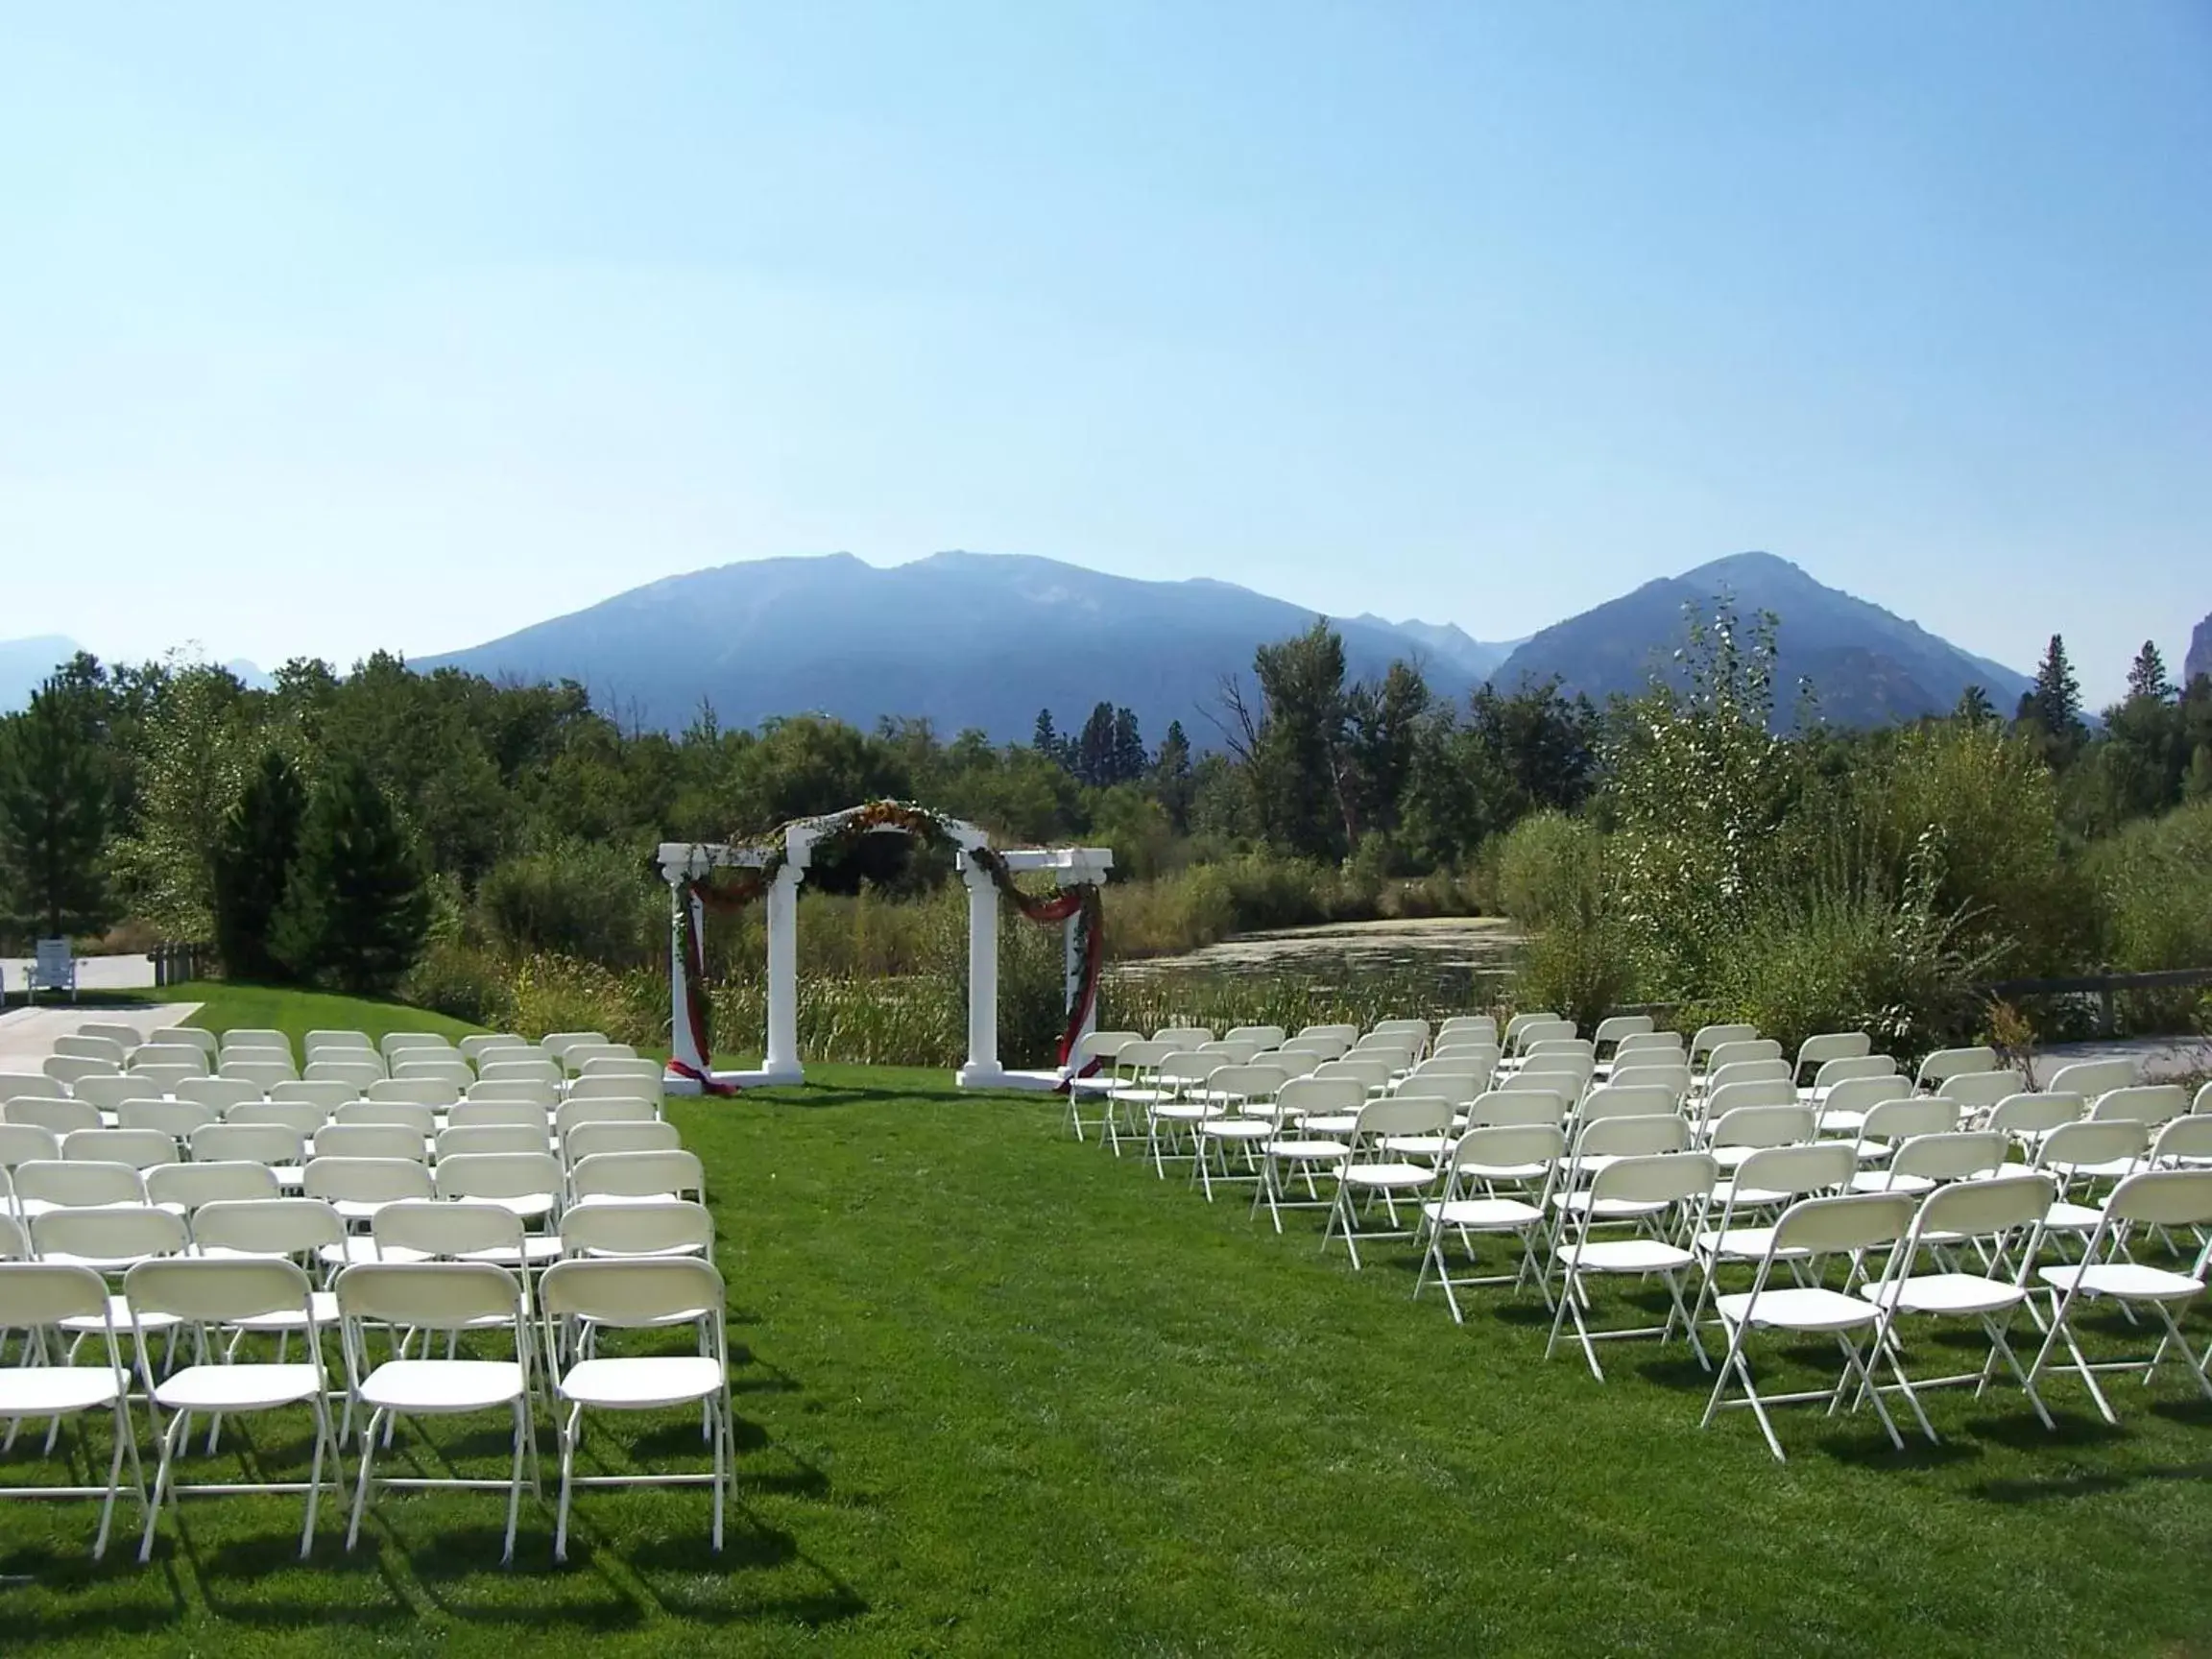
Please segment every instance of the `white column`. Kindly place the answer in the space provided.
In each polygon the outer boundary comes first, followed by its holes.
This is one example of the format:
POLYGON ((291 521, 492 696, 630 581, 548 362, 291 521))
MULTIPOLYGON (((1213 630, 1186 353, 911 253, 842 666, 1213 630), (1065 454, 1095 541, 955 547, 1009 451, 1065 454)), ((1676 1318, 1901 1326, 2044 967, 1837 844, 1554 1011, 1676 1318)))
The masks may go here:
MULTIPOLYGON (((1082 914, 1080 910, 1064 922, 1064 1015, 1073 1011, 1083 984, 1086 953, 1082 937, 1082 914)), ((1076 1034, 1076 1046, 1070 1050, 1070 1063, 1066 1069, 1070 1074, 1079 1070, 1081 1063, 1074 1058, 1082 1040, 1097 1027, 1097 1007, 1094 1001, 1076 1034)))
POLYGON ((998 894, 990 875, 964 855, 962 861, 969 893, 969 951, 968 1060, 956 1076, 963 1087, 989 1087, 1001 1083, 1005 1075, 999 1062, 998 1044, 998 894))
MULTIPOLYGON (((706 1071, 709 1060, 698 1052, 688 1018, 688 966, 684 946, 683 925, 685 897, 681 873, 668 875, 671 903, 670 944, 671 1013, 671 1059, 706 1071)), ((680 1090, 695 1090, 698 1084, 679 1075, 675 1084, 680 1090)), ((694 929, 702 925, 702 907, 693 903, 691 920, 694 929)))
POLYGON ((768 1003, 764 1070, 769 1080, 799 1083, 804 1077, 797 1043, 797 891, 802 873, 786 864, 771 883, 766 899, 768 1003))

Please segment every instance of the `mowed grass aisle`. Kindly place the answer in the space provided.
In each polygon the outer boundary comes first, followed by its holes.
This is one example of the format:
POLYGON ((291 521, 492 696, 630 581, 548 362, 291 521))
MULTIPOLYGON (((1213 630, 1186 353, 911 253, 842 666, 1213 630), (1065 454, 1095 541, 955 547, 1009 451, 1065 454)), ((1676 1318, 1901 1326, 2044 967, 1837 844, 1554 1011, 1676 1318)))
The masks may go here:
MULTIPOLYGON (((87 1503, 0 1506, 0 1572, 37 1580, 0 1588, 0 1652, 533 1652, 1415 1653, 2166 1653, 2212 1651, 2212 1409, 2188 1403, 2176 1377, 2151 1394, 2120 1382, 2121 1430, 2097 1426, 2079 1382, 2052 1384, 2064 1433, 2048 1435, 2013 1390, 1981 1402, 1945 1390, 1935 1410, 1945 1447, 1893 1454, 1871 1419, 1783 1413, 1789 1465, 1774 1464, 1744 1413, 1699 1431, 1704 1386, 1681 1349, 1612 1344, 1602 1386, 1573 1354, 1544 1364, 1533 1297, 1516 1313, 1493 1291, 1461 1329, 1433 1298, 1413 1304, 1405 1256, 1381 1248, 1363 1274, 1317 1254, 1318 1220, 1304 1216, 1280 1239, 1237 1198, 1209 1206, 1180 1182, 1066 1138, 1056 1102, 956 1095, 938 1074, 822 1068, 817 1087, 671 1108, 707 1165, 732 1301, 741 1459, 729 1551, 711 1554, 701 1491, 587 1492, 571 1566, 552 1567, 550 1506, 526 1506, 515 1571, 499 1570, 497 1495, 381 1496, 356 1556, 327 1510, 312 1564, 296 1563, 297 1499, 190 1500, 144 1570, 124 1542, 94 1567, 87 1503)), ((681 1414, 587 1440, 606 1465, 698 1459, 697 1417, 681 1414)), ((505 1432, 493 1422, 409 1440, 417 1459, 499 1475, 505 1432)), ((247 1431, 264 1467, 303 1467, 304 1427, 247 1431)), ((43 1467, 21 1446, 0 1467, 13 1480, 43 1467)))

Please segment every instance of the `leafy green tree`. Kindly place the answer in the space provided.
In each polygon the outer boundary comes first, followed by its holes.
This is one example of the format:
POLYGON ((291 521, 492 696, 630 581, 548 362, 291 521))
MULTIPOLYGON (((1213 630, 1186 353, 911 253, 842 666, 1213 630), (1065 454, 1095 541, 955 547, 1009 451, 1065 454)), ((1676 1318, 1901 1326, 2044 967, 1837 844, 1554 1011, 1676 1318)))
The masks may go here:
POLYGON ((266 751, 224 822, 214 859, 212 891, 215 945, 230 978, 265 981, 282 977, 285 970, 271 949, 272 923, 281 907, 299 848, 307 801, 305 789, 289 760, 278 750, 266 751))
POLYGON ((1996 709, 1985 688, 1978 684, 1969 684, 1962 689, 1951 718, 1971 727, 1977 727, 1994 720, 1996 716, 1996 709))
POLYGON ((1431 707, 1431 692, 1419 671, 1404 661, 1393 661, 1380 683, 1357 683, 1345 696, 1345 747, 1352 820, 1346 830, 1353 844, 1369 833, 1394 834, 1399 828, 1402 803, 1414 770, 1421 725, 1431 707))
POLYGON ((112 917, 104 857, 109 798, 109 771, 94 739, 84 692, 53 678, 32 697, 28 709, 0 723, 0 869, 15 918, 52 937, 102 929, 112 917))
POLYGON ((1292 855, 1340 862, 1351 845, 1351 811, 1345 785, 1346 666, 1342 639, 1323 617, 1303 635, 1258 648, 1253 665, 1262 706, 1252 709, 1236 682, 1223 686, 1229 716, 1222 729, 1244 766, 1257 832, 1270 847, 1292 855))
POLYGON ((348 756, 327 764, 309 800, 300 831, 299 850, 269 931, 272 953, 296 976, 355 994, 387 994, 397 986, 422 950, 430 919, 430 897, 411 839, 365 762, 348 756))
POLYGON ((115 844, 114 858, 127 897, 137 913, 176 939, 206 940, 213 931, 213 861, 224 823, 264 741, 255 725, 255 698, 228 670, 214 665, 171 663, 149 686, 147 709, 138 728, 136 828, 115 844))
POLYGON ((832 812, 874 798, 902 798, 912 793, 910 773, 888 744, 843 722, 814 714, 765 723, 758 739, 742 752, 725 832, 759 833, 792 818, 832 812))

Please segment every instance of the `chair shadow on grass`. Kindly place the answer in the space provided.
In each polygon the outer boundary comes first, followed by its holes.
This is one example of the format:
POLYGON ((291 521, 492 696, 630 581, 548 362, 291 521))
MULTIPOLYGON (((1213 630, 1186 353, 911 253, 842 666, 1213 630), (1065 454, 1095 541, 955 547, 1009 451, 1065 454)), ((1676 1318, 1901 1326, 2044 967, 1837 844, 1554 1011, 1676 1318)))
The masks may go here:
POLYGON ((115 1531, 105 1558, 95 1562, 84 1549, 28 1546, 0 1554, 0 1630, 6 1631, 5 1647, 10 1650, 93 1635, 106 1639, 153 1634, 178 1622, 187 1613, 187 1603, 172 1574, 158 1581, 167 1596, 162 1603, 132 1601, 119 1604, 114 1594, 156 1582, 135 1559, 136 1533, 127 1525, 136 1514, 118 1505, 115 1531), (33 1615, 12 1604, 11 1591, 34 1586, 45 1597, 79 1599, 33 1615))

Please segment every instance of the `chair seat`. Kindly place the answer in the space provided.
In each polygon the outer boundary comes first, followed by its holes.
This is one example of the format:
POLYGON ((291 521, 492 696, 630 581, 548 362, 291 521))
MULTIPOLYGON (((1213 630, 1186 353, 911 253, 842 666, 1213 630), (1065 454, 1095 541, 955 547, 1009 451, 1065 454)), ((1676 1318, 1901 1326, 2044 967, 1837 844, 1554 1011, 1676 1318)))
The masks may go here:
MULTIPOLYGON (((106 1322, 91 1316, 75 1316, 59 1321, 59 1327, 75 1334, 93 1334, 108 1328, 126 1335, 132 1329, 132 1318, 128 1304, 122 1295, 111 1293, 108 1299, 108 1313, 106 1322)), ((140 1315, 139 1326, 145 1332, 167 1331, 184 1322, 175 1314, 147 1312, 140 1315)))
POLYGON ((1218 1118, 1200 1123, 1200 1133, 1210 1138, 1254 1142, 1267 1140, 1274 1136, 1275 1129, 1271 1120, 1256 1118, 1218 1118))
POLYGON ((2109 1262, 2091 1265, 2069 1264, 2041 1267, 2039 1277, 2057 1291, 2078 1287, 2082 1294, 2106 1296, 2125 1301, 2183 1301, 2204 1292, 2205 1281, 2159 1268, 2128 1262, 2109 1262))
POLYGON ((246 1410, 275 1407, 308 1401, 321 1391, 325 1382, 319 1367, 309 1363, 194 1364, 156 1383, 155 1401, 170 1410, 246 1410))
POLYGON ((406 1413, 472 1411, 509 1404, 522 1396, 527 1383, 522 1366, 508 1360, 398 1360, 379 1364, 361 1384, 360 1397, 371 1406, 406 1413))
POLYGON ((1818 1133, 1824 1137, 1857 1139, 1863 1126, 1865 1113, 1844 1110, 1823 1110, 1818 1117, 1818 1133))
POLYGON ((1325 1139, 1286 1138, 1269 1141, 1263 1149, 1269 1157, 1289 1161, 1320 1162, 1341 1160, 1350 1156, 1351 1148, 1345 1142, 1325 1139))
MULTIPOLYGON (((230 1328, 253 1332, 270 1333, 295 1332, 305 1328, 309 1314, 301 1311, 283 1310, 231 1322, 230 1328)), ((328 1291, 311 1290, 310 1301, 313 1319, 317 1324, 335 1329, 339 1316, 335 1293, 328 1291)))
POLYGON ((1423 1206, 1424 1215, 1440 1226, 1478 1231, 1518 1231, 1541 1222, 1545 1214, 1532 1204, 1510 1198, 1482 1198, 1430 1202, 1423 1206))
POLYGON ((1463 1174, 1477 1180, 1495 1183, 1527 1182, 1539 1180, 1545 1172, 1545 1166, 1540 1164, 1505 1165, 1470 1164, 1462 1162, 1457 1166, 1463 1174))
POLYGON ((110 1405, 123 1390, 116 1377, 108 1367, 50 1365, 0 1369, 0 1419, 61 1414, 110 1405))
POLYGON ((1936 1183, 1927 1176, 1892 1173, 1880 1170, 1860 1171, 1852 1177, 1849 1190, 1854 1192, 1864 1192, 1919 1195, 1933 1190, 1936 1183))
POLYGON ((1627 1273, 1670 1272, 1694 1264, 1694 1256, 1681 1247, 1660 1239, 1637 1238, 1633 1239, 1589 1241, 1562 1247, 1557 1253, 1560 1261, 1578 1271, 1627 1273))
POLYGON ((1980 1275, 1965 1273, 1939 1273, 1915 1276, 1892 1284, 1869 1283, 1858 1286, 1858 1295, 1901 1312, 1960 1315, 1994 1312, 2015 1307, 2028 1298, 2025 1288, 1980 1275))
POLYGON ((1409 1158, 1434 1159, 1441 1158, 1450 1151, 1455 1142, 1453 1137, 1435 1135, 1385 1136, 1380 1143, 1384 1150, 1409 1158))
MULTIPOLYGON (((530 1266, 542 1265, 560 1260, 563 1254, 562 1241, 556 1237, 531 1235, 524 1238, 519 1253, 519 1264, 530 1266)), ((517 1252, 511 1248, 494 1248, 485 1251, 465 1253, 458 1260, 472 1262, 484 1262, 510 1267, 517 1265, 517 1252)), ((684 1248, 668 1254, 690 1254, 689 1248, 684 1248)))
POLYGON ((387 1246, 380 1249, 371 1236, 350 1236, 341 1243, 318 1247, 317 1259, 324 1266, 334 1269, 360 1263, 414 1263, 431 1260, 429 1253, 413 1249, 387 1246))
POLYGON ((1793 1286, 1767 1289, 1757 1294, 1734 1293, 1718 1296, 1715 1305, 1723 1322, 1741 1325, 1749 1310, 1757 1326, 1814 1332, 1847 1330, 1871 1323, 1879 1318, 1878 1310, 1862 1298, 1820 1286, 1793 1286))
POLYGON ((1152 1115, 1159 1119, 1182 1122, 1201 1122, 1220 1114, 1220 1108, 1200 1101, 1189 1100, 1174 1100, 1161 1103, 1152 1107, 1152 1115))
POLYGON ((558 1387, 562 1398, 578 1404, 622 1409, 640 1409, 686 1404, 713 1396, 725 1383, 719 1365, 709 1357, 671 1357, 601 1358, 581 1361, 563 1375, 558 1387))
POLYGON ((1298 1118, 1299 1127, 1306 1132, 1320 1136, 1350 1136, 1357 1132, 1358 1120, 1356 1114, 1309 1114, 1298 1118))
POLYGON ((2119 1180, 2133 1172, 2138 1167, 2138 1161, 2132 1157, 2093 1163, 2059 1161, 2047 1164, 2045 1168, 2070 1178, 2083 1178, 2095 1180, 2119 1180))
POLYGON ((1340 1174, 1340 1179, 1351 1186, 1375 1190, 1390 1190, 1428 1187, 1435 1181, 1436 1173, 1431 1166, 1407 1163, 1379 1163, 1348 1166, 1340 1174))
POLYGON ((2053 1205, 2045 1219, 2045 1231, 2092 1232, 2104 1221, 2102 1207, 2063 1201, 2053 1205))
POLYGON ((1723 1180, 1716 1184, 1711 1195, 1712 1205, 1721 1209, 1732 1203, 1738 1207, 1769 1207, 1783 1203, 1791 1195, 1778 1190, 1750 1188, 1739 1188, 1733 1180, 1723 1180))
POLYGON ((1601 1219, 1630 1219, 1659 1214, 1668 1207, 1666 1203, 1618 1198, 1594 1199, 1588 1190, 1565 1193, 1553 1193, 1550 1201, 1555 1207, 1573 1214, 1588 1214, 1601 1219))
MULTIPOLYGON (((1704 1257, 1718 1257, 1735 1261, 1763 1261, 1771 1246, 1776 1229, 1771 1227, 1731 1228, 1724 1231, 1710 1229, 1698 1232, 1693 1243, 1697 1254, 1704 1257)), ((1803 1259, 1805 1251, 1785 1251, 1782 1260, 1803 1259)))

